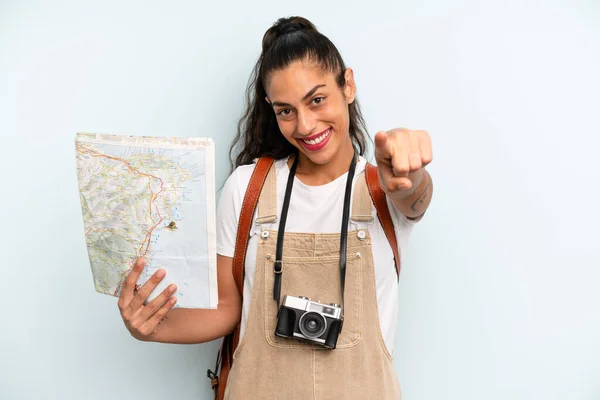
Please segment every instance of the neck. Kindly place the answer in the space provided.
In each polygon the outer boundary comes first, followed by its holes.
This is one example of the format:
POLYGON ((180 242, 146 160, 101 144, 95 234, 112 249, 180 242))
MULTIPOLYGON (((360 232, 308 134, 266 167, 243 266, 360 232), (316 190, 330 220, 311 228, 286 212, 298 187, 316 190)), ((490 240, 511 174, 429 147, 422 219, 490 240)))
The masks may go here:
MULTIPOLYGON (((329 162, 325 164, 318 164, 313 162, 303 153, 299 151, 299 159, 296 171, 296 177, 305 184, 311 186, 317 186, 329 183, 348 172, 354 153, 354 149, 351 140, 348 140, 339 150, 329 162)), ((291 167, 294 157, 290 157, 287 165, 291 167)))

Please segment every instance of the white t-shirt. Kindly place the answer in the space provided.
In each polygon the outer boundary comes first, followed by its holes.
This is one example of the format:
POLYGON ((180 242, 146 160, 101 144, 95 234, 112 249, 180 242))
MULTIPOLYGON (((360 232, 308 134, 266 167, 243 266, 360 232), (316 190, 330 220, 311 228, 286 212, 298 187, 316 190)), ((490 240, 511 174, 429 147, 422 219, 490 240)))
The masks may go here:
MULTIPOLYGON (((318 186, 308 186, 295 177, 289 209, 294 211, 288 213, 285 230, 289 232, 316 233, 339 233, 341 225, 344 196, 347 173, 329 183, 318 186)), ((398 305, 398 286, 393 254, 380 223, 373 205, 374 222, 360 227, 367 227, 372 240, 372 249, 374 261, 377 297, 381 331, 388 350, 393 354, 398 305)), ((222 190, 217 211, 217 251, 221 256, 234 257, 237 228, 244 196, 255 166, 251 164, 238 167, 228 178, 222 190)), ((241 321, 241 335, 243 335, 250 309, 250 302, 256 267, 256 258, 260 225, 255 224, 256 212, 252 224, 245 263, 245 273, 242 316, 241 321)), ((404 251, 407 247, 409 236, 415 223, 402 215, 388 199, 388 205, 395 229, 401 258, 404 259, 404 251)), ((277 230, 289 172, 286 158, 275 161, 276 170, 278 219, 269 229, 277 230)), ((358 178, 364 179, 365 158, 359 157, 353 182, 358 178)), ((358 228, 351 220, 349 224, 349 231, 358 228)))

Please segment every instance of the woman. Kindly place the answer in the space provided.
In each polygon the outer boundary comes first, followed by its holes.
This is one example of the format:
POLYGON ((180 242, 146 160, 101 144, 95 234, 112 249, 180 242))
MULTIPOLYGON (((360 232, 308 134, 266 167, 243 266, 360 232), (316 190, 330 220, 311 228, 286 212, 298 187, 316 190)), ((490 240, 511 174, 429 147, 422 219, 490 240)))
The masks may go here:
MULTIPOLYGON (((238 151, 234 170, 223 187, 217 217, 219 305, 217 310, 173 309, 175 302, 173 285, 145 307, 144 300, 166 274, 159 270, 139 291, 134 288, 145 260, 137 261, 121 293, 119 307, 126 326, 135 338, 146 341, 177 343, 203 343, 229 334, 240 324, 239 341, 225 391, 225 398, 298 399, 399 399, 401 395, 392 360, 397 310, 397 273, 392 251, 367 190, 365 179, 367 136, 357 100, 353 71, 346 67, 336 47, 305 18, 294 17, 279 19, 264 35, 261 55, 254 69, 248 92, 248 104, 232 149, 238 151), (237 231, 245 192, 256 166, 254 159, 265 156, 274 158, 266 184, 271 189, 262 191, 257 212, 253 218, 247 248, 242 294, 237 288, 232 273, 237 231), (301 299, 301 307, 310 303, 302 296, 334 305, 327 310, 344 310, 338 319, 310 321, 301 332, 307 340, 301 341, 283 336, 300 327, 287 326, 278 308, 291 298, 301 299), (311 335, 310 329, 326 325, 329 346, 311 335), (332 332, 342 325, 339 335, 332 332)), ((424 168, 432 159, 430 138, 425 131, 394 129, 375 135, 375 155, 379 180, 387 196, 387 203, 399 247, 403 248, 414 223, 422 217, 430 202, 432 193, 431 178, 424 168)))

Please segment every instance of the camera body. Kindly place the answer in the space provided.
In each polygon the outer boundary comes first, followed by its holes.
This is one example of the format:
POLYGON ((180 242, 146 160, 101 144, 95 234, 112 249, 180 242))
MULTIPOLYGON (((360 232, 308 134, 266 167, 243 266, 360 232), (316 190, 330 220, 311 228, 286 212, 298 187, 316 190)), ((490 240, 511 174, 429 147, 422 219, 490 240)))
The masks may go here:
POLYGON ((341 331, 342 325, 342 307, 337 304, 323 304, 319 302, 312 301, 310 298, 302 296, 298 297, 285 295, 278 311, 275 335, 280 337, 293 338, 310 342, 331 349, 336 347, 338 337, 341 331))

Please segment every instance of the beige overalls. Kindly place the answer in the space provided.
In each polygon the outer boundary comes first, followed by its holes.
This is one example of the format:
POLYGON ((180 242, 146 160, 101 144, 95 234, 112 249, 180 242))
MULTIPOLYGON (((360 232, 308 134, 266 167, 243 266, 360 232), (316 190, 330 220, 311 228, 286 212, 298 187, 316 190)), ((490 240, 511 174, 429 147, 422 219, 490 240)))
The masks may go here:
POLYGON ((342 303, 339 258, 340 234, 285 233, 283 251, 283 267, 281 295, 306 296, 324 303, 335 303, 344 305, 344 324, 335 349, 331 350, 305 342, 278 337, 274 334, 277 318, 277 303, 273 300, 274 266, 277 237, 277 230, 270 229, 277 216, 275 181, 275 170, 273 165, 260 194, 257 222, 262 229, 259 241, 250 310, 245 332, 233 356, 234 360, 225 391, 225 399, 330 400, 360 399, 389 400, 401 399, 401 392, 391 355, 387 350, 380 330, 371 242, 367 227, 373 220, 372 206, 363 172, 356 180, 352 202, 351 228, 348 237, 345 295, 342 303))

